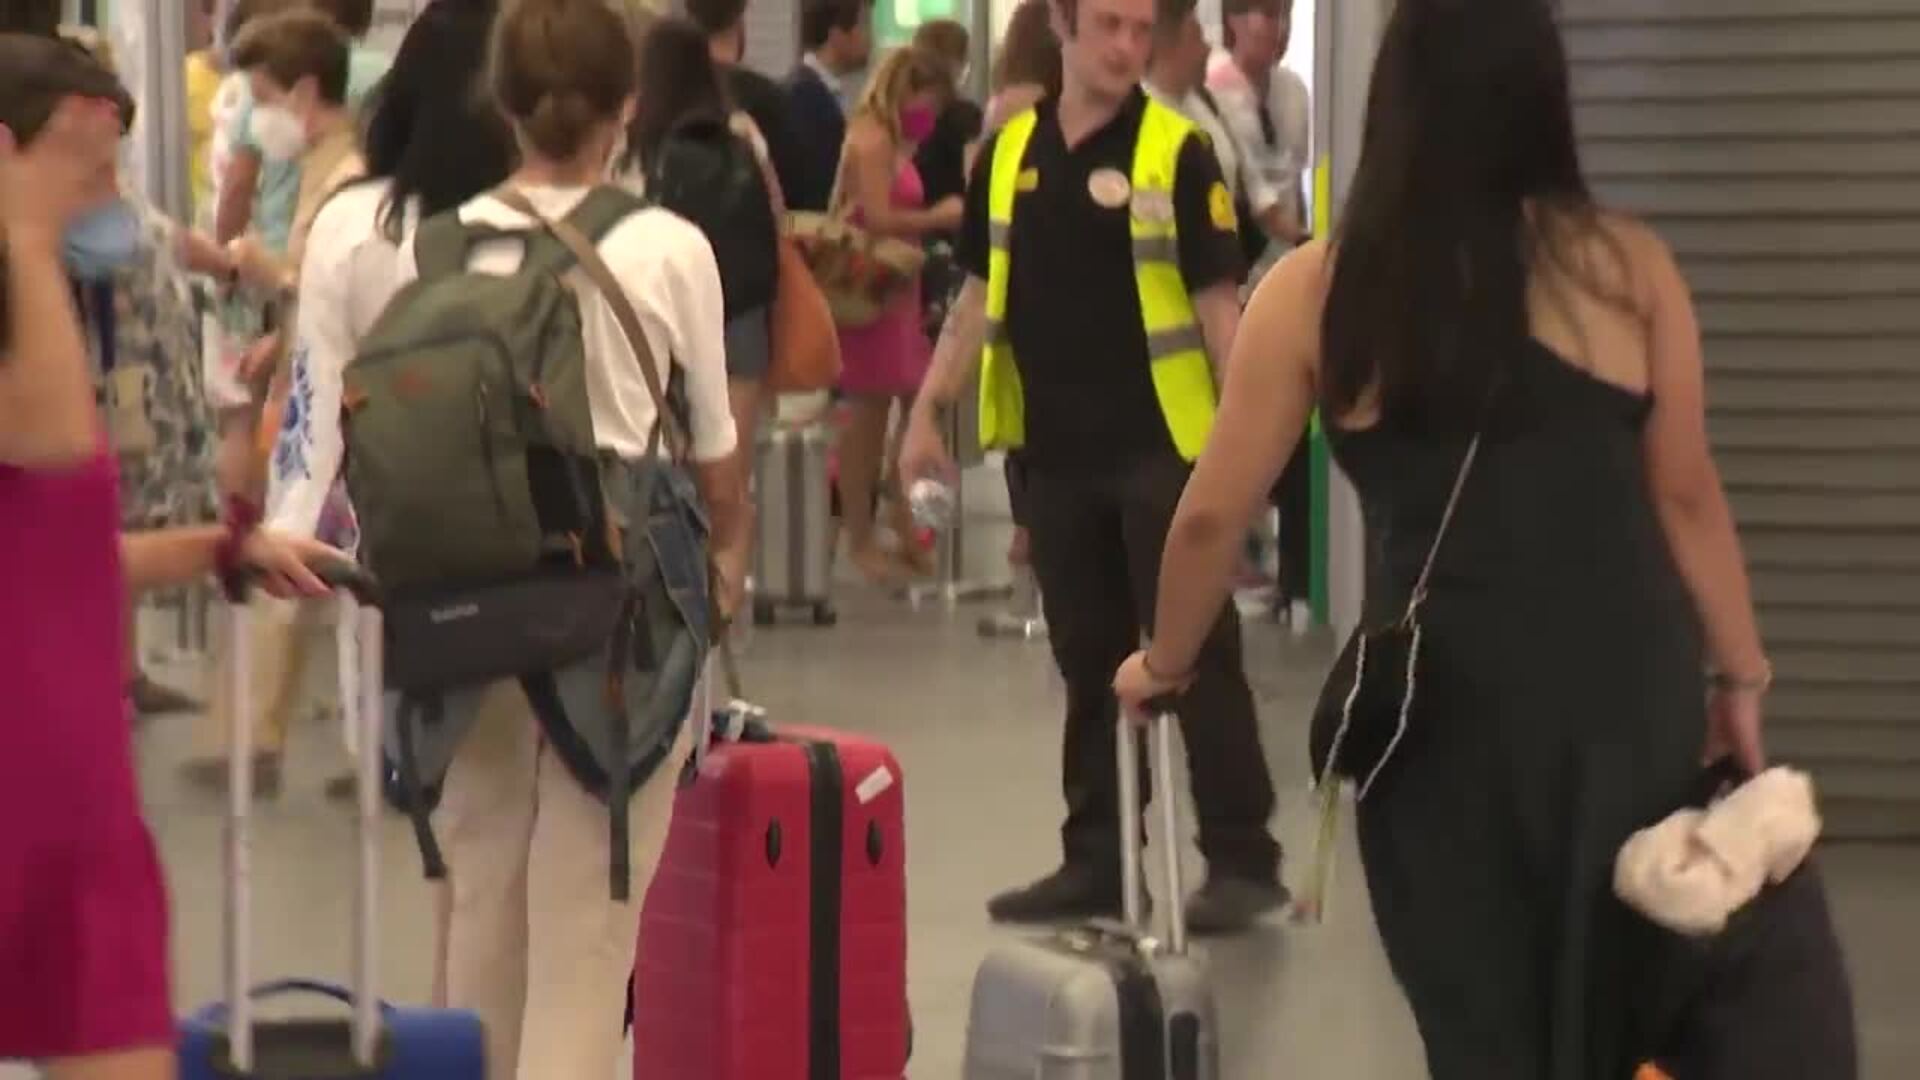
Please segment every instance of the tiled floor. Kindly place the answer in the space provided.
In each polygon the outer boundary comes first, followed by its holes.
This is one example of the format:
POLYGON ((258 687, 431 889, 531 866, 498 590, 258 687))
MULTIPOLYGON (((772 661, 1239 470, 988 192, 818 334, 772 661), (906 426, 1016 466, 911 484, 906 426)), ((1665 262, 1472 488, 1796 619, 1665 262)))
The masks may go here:
MULTIPOLYGON (((745 664, 752 691, 781 717, 872 731, 894 743, 908 781, 912 904, 912 993, 920 1038, 912 1075, 927 1078, 957 1077, 970 979, 977 960, 996 938, 981 911, 991 891, 1046 867, 1055 854, 1057 690, 1043 646, 980 641, 972 614, 909 613, 898 605, 855 595, 836 630, 786 629, 756 635, 745 664)), ((1337 1076, 1344 1080, 1415 1080, 1421 1073, 1416 1040, 1380 956, 1349 844, 1330 924, 1311 929, 1276 926, 1207 949, 1219 985, 1229 1077, 1337 1076)), ((337 742, 317 725, 303 732, 287 793, 264 811, 258 828, 259 960, 261 972, 341 973, 348 908, 349 833, 344 812, 323 803, 317 790, 337 742)), ((1856 972, 1870 1080, 1900 1080, 1920 1074, 1920 953, 1911 931, 1920 903, 1920 850, 1836 848, 1824 856, 1856 972)), ((219 807, 180 786, 173 767, 191 749, 190 718, 160 719, 143 732, 140 746, 158 834, 172 874, 180 1000, 202 1002, 218 992, 219 807)), ((1312 692, 1326 643, 1296 642, 1263 627, 1252 645, 1271 761, 1283 787, 1282 836, 1302 852, 1310 835, 1302 766, 1302 704, 1312 692)), ((426 991, 429 923, 410 836, 396 820, 383 840, 387 883, 382 953, 387 990, 404 999, 426 991)))
MULTIPOLYGON (((840 627, 782 629, 753 635, 745 664, 750 692, 783 719, 873 731, 896 746, 908 781, 912 923, 911 988, 919 1038, 911 1075, 928 1080, 957 1078, 972 969, 1000 934, 984 920, 983 903, 993 891, 1047 868, 1056 855, 1058 691, 1044 645, 982 641, 973 629, 979 610, 909 612, 902 604, 849 589, 840 627)), ((1423 1074, 1416 1040, 1378 950, 1349 836, 1329 923, 1309 929, 1277 925, 1207 948, 1222 1005, 1227 1076, 1235 1080, 1298 1075, 1356 1080, 1415 1080, 1423 1074)), ((346 812, 323 802, 318 788, 338 758, 338 735, 316 724, 299 734, 285 794, 261 811, 256 862, 259 973, 344 973, 351 847, 346 812)), ((1920 949, 1912 928, 1920 909, 1920 848, 1841 848, 1824 853, 1838 916, 1856 974, 1868 1080, 1908 1080, 1920 1071, 1920 949)), ((220 806, 181 785, 175 768, 194 749, 194 717, 155 720, 140 733, 139 750, 154 822, 174 887, 178 992, 182 1002, 204 1002, 219 992, 220 806)), ((1295 852, 1304 852, 1311 832, 1304 781, 1303 716, 1329 649, 1325 640, 1297 641, 1261 626, 1250 643, 1270 759, 1282 789, 1281 834, 1295 852)), ((386 877, 381 951, 386 991, 400 999, 420 999, 427 989, 430 924, 411 836, 396 819, 382 837, 386 877)))

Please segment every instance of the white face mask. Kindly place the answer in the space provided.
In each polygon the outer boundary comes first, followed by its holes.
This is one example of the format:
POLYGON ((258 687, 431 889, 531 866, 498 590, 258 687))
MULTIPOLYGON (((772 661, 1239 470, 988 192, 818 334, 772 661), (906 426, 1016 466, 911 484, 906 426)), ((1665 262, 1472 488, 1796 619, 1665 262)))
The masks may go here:
POLYGON ((296 114, 283 105, 255 106, 251 115, 249 133, 266 159, 273 161, 287 161, 299 157, 306 147, 305 125, 296 114))

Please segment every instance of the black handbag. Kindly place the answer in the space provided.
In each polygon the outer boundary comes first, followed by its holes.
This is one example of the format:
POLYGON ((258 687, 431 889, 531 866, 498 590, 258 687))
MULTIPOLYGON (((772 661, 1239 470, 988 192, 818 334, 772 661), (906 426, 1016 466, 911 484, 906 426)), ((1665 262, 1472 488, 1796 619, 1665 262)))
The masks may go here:
POLYGON ((1366 797, 1404 740, 1414 704, 1425 634, 1420 617, 1437 559, 1480 449, 1483 434, 1476 433, 1465 451, 1435 535, 1404 612, 1397 620, 1382 626, 1357 628, 1346 642, 1323 685, 1312 716, 1309 737, 1310 763, 1317 787, 1337 778, 1356 782, 1358 798, 1366 797))

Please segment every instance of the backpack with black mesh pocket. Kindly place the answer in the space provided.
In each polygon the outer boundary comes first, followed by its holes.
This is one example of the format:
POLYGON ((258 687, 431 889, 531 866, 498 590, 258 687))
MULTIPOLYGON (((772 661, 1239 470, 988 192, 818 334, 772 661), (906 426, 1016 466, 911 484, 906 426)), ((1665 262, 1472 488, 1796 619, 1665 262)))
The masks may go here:
POLYGON ((448 769, 489 687, 511 679, 523 689, 546 739, 582 785, 609 803, 612 894, 628 897, 629 796, 665 758, 679 734, 711 633, 706 524, 685 459, 685 421, 623 290, 594 249, 599 238, 648 203, 616 188, 592 191, 563 221, 546 222, 516 191, 495 196, 538 223, 521 231, 469 224, 448 213, 422 223, 415 242, 420 274, 382 313, 347 373, 345 416, 348 491, 362 523, 362 557, 387 588, 388 795, 411 818, 429 878, 447 869, 429 821, 448 769), (592 427, 579 294, 586 287, 602 293, 616 314, 659 412, 645 457, 622 463, 597 450, 592 427), (522 266, 509 276, 468 270, 474 246, 496 240, 524 245, 522 266))
POLYGON ((728 320, 772 305, 779 275, 778 229, 764 175, 752 146, 722 119, 695 116, 664 137, 646 162, 646 191, 649 198, 699 227, 713 249, 722 284, 725 313, 728 320))

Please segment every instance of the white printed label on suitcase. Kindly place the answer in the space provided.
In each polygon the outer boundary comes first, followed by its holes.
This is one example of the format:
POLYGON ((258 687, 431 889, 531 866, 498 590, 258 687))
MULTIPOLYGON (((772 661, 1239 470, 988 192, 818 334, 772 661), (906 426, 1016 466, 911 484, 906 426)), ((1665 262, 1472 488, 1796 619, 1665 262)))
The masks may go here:
POLYGON ((883 765, 863 779, 857 786, 855 790, 856 797, 861 805, 868 804, 892 787, 895 779, 889 768, 883 765))

